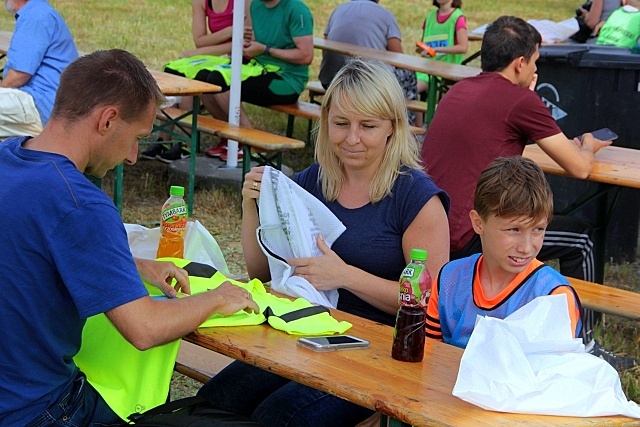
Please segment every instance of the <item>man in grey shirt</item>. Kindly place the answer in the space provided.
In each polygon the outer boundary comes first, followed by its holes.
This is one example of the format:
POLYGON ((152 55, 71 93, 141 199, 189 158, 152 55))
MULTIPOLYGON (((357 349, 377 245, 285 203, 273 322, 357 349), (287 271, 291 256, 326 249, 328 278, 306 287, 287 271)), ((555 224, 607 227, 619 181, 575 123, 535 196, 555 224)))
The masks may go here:
MULTIPOLYGON (((376 0, 352 0, 338 6, 331 15, 324 31, 324 37, 329 40, 343 42, 376 49, 397 52, 402 52, 401 39, 401 33, 397 22, 392 12, 379 5, 376 0)), ((336 74, 348 60, 349 56, 323 50, 323 57, 320 68, 319 78, 323 86, 327 88, 336 74)))
MULTIPOLYGON (((351 0, 336 7, 329 19, 324 32, 324 37, 329 40, 343 42, 376 49, 402 53, 401 34, 397 21, 392 12, 379 5, 377 0, 351 0)), ((320 68, 319 79, 323 87, 327 88, 335 75, 349 59, 349 56, 323 50, 323 57, 320 68)), ((415 72, 408 70, 391 67, 395 74, 404 92, 407 99, 417 99, 417 83, 415 72)), ((414 113, 410 111, 409 118, 410 123, 414 122, 414 113)))

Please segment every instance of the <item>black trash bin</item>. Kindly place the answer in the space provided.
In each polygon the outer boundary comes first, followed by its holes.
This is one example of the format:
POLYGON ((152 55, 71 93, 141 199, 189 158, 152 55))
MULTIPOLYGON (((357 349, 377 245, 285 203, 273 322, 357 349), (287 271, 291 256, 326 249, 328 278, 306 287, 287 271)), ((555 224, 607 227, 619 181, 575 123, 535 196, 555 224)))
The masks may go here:
MULTIPOLYGON (((640 149, 640 55, 631 53, 630 49, 610 46, 582 45, 545 45, 540 47, 540 57, 537 63, 538 81, 536 90, 550 110, 563 132, 570 138, 605 127, 611 129, 620 136, 613 144, 629 148, 640 149)), ((623 189, 607 229, 606 258, 617 262, 636 260, 640 211, 640 190, 623 189)), ((554 195, 555 211, 562 211, 581 194, 594 188, 595 184, 579 180, 571 180, 555 176, 548 176, 554 195)), ((577 215, 589 220, 594 218, 595 207, 593 203, 584 207, 577 215)))

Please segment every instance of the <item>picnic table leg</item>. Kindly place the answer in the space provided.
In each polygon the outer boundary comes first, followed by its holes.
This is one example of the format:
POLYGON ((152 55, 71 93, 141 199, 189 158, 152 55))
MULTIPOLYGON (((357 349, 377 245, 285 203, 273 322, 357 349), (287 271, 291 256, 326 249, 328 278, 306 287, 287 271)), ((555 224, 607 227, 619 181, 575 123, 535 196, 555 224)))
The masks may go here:
POLYGON ((114 168, 114 203, 118 210, 122 216, 123 185, 123 163, 121 163, 114 168))
POLYGON ((428 127, 432 119, 435 112, 435 108, 437 100, 437 96, 439 83, 439 79, 435 76, 429 74, 429 83, 427 99, 427 110, 426 112, 425 123, 428 127))
POLYGON ((380 419, 380 427, 411 427, 410 425, 399 420, 393 418, 389 418, 389 417, 383 414, 381 414, 380 419))
POLYGON ((197 123, 200 105, 199 96, 195 95, 193 98, 193 113, 191 122, 190 149, 190 160, 188 190, 188 210, 187 214, 189 218, 193 216, 194 195, 195 187, 195 176, 196 162, 198 143, 198 130, 197 123))

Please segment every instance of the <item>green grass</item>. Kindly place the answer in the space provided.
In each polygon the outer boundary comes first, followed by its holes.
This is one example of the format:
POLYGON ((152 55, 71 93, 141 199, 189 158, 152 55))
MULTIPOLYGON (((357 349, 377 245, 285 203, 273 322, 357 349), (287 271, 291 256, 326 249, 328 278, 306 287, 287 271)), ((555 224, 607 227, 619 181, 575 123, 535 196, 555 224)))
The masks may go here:
MULTIPOLYGON (((151 68, 160 69, 164 63, 177 58, 181 51, 192 47, 190 0, 50 0, 67 22, 80 50, 87 52, 102 48, 122 48, 133 52, 151 68)), ((196 218, 201 221, 217 239, 233 272, 244 276, 245 267, 239 242, 240 200, 237 190, 200 190, 195 194, 196 218)), ((168 190, 166 166, 156 162, 141 162, 134 167, 125 167, 124 221, 129 222, 156 222, 162 202, 166 199, 168 190)), ((470 30, 506 14, 516 15, 526 19, 546 19, 560 21, 571 17, 579 1, 561 0, 537 0, 526 2, 508 0, 464 0, 464 8, 470 30)), ((401 0, 381 0, 381 4, 389 9, 396 15, 403 34, 403 44, 406 52, 412 52, 414 42, 419 38, 421 25, 425 14, 432 9, 431 1, 401 0)), ((606 316, 597 337, 607 348, 639 358, 638 339, 638 323, 606 316)), ((607 266, 605 283, 640 292, 640 269, 637 263, 607 266)), ((283 135, 286 125, 285 115, 250 105, 247 110, 256 127, 283 135)), ((321 36, 331 11, 342 1, 334 0, 306 0, 314 16, 316 36, 321 36)), ((640 368, 621 373, 624 388, 628 397, 640 402, 640 368)), ((299 170, 312 161, 312 147, 308 147, 303 153, 287 154, 284 162, 299 170)), ((6 13, 0 13, 0 30, 11 31, 14 26, 13 17, 6 13)), ((320 62, 320 52, 316 50, 310 73, 310 79, 316 79, 320 62)), ((306 135, 306 121, 298 119, 294 137, 304 139, 306 135)), ((479 49, 479 42, 471 42, 469 54, 479 49)), ((110 176, 104 182, 106 192, 111 190, 110 176)))

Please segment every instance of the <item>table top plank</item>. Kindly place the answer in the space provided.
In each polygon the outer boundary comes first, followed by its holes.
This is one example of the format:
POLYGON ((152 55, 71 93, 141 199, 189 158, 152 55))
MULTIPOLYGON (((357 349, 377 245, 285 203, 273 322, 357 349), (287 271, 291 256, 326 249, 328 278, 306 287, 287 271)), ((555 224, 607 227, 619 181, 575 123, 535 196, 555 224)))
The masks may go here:
POLYGON ((367 349, 320 353, 296 346, 296 338, 266 325, 239 327, 202 328, 186 337, 188 341, 345 399, 417 426, 455 426, 470 425, 482 427, 523 425, 538 426, 555 426, 620 425, 637 421, 623 417, 575 418, 503 413, 485 410, 454 397, 451 393, 455 382, 462 353, 461 349, 438 342, 427 340, 424 362, 420 363, 405 363, 394 360, 390 357, 393 328, 338 311, 331 311, 335 318, 351 322, 354 326, 347 333, 369 340, 372 345, 367 349))
MULTIPOLYGON (((595 156, 596 161, 592 171, 587 180, 597 182, 633 188, 640 188, 640 150, 629 148, 613 146, 601 148, 595 156)), ((554 161, 536 144, 526 145, 523 156, 534 160, 544 172, 556 175, 567 176, 571 176, 567 172, 554 161)))
POLYGON ((475 76, 482 71, 478 68, 463 65, 453 64, 412 55, 375 49, 352 44, 328 40, 321 37, 314 37, 314 47, 320 49, 351 56, 357 56, 369 59, 376 59, 400 68, 421 72, 454 81, 459 81, 467 77, 475 76))
POLYGON ((192 96, 218 92, 221 90, 221 87, 216 85, 171 74, 156 70, 148 69, 152 76, 153 76, 162 92, 166 96, 192 96))

